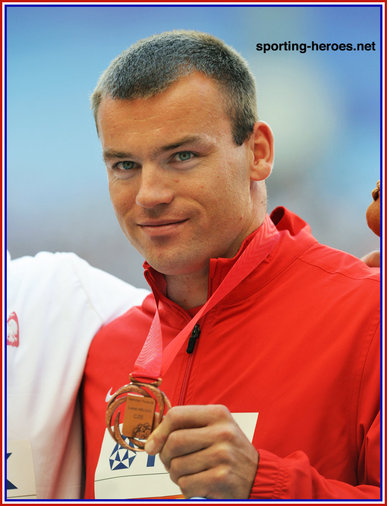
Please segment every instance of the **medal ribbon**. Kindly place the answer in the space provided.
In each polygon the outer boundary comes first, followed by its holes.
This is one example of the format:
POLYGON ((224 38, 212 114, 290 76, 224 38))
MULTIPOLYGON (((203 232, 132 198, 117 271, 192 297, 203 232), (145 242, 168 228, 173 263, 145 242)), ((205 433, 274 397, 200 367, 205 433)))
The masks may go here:
POLYGON ((143 381, 156 381, 164 375, 180 350, 187 338, 191 333, 196 323, 244 280, 269 254, 279 239, 280 234, 267 214, 265 220, 257 232, 258 236, 252 239, 213 294, 198 312, 167 346, 163 351, 162 344, 162 333, 158 305, 156 300, 156 311, 147 337, 143 347, 136 361, 131 377, 143 381), (256 241, 261 239, 262 243, 257 249, 256 241))

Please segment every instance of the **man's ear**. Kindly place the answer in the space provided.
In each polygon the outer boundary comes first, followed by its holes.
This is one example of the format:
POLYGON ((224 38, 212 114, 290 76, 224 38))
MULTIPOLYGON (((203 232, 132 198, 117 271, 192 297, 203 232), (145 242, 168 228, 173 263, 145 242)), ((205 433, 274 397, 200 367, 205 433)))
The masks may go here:
POLYGON ((249 139, 251 150, 250 179, 256 181, 261 181, 266 179, 270 175, 273 165, 274 153, 273 149, 274 145, 273 135, 269 125, 262 121, 255 122, 253 133, 249 139))

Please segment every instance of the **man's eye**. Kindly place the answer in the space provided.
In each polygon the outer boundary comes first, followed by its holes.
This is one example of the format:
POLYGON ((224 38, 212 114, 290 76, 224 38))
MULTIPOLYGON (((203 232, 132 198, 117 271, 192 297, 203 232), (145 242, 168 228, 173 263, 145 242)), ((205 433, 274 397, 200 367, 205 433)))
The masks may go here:
POLYGON ((136 167, 136 163, 132 161, 124 161, 117 163, 116 166, 119 169, 124 171, 128 171, 133 169, 136 167))
POLYGON ((181 152, 180 152, 175 155, 175 159, 177 159, 177 161, 185 161, 190 160, 194 156, 192 152, 188 151, 183 151, 181 152))

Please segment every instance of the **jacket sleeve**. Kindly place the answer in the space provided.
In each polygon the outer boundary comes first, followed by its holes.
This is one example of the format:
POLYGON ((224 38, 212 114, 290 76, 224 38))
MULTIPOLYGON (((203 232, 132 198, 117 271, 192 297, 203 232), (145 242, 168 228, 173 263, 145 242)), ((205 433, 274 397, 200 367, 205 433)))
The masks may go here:
MULTIPOLYGON (((256 476, 249 499, 279 499, 283 500, 306 499, 380 499, 380 489, 378 484, 361 484, 354 486, 347 483, 325 478, 312 466, 304 452, 296 451, 283 459, 265 450, 259 450, 259 464, 256 476)), ((373 439, 377 434, 369 434, 370 453, 379 453, 378 449, 372 447, 377 441, 373 439)), ((379 475, 379 464, 375 461, 374 469, 379 475)), ((375 426, 375 433, 378 432, 375 426)))
POLYGON ((300 499, 345 499, 350 500, 381 499, 380 482, 381 469, 380 462, 380 384, 381 380, 380 371, 380 335, 378 330, 374 336, 370 347, 365 359, 357 405, 355 410, 356 441, 355 445, 357 457, 355 464, 357 475, 357 481, 355 485, 322 476, 315 467, 311 465, 307 455, 302 451, 296 451, 283 458, 263 449, 259 451, 259 463, 255 479, 250 495, 250 499, 279 499, 283 500, 300 499))

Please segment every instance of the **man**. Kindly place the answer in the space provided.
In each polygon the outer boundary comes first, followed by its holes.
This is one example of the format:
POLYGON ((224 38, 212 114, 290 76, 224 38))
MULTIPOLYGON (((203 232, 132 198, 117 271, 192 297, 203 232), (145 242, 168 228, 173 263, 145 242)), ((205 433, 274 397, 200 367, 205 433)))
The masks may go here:
POLYGON ((79 499, 82 495, 82 442, 80 413, 77 397, 90 342, 100 327, 121 314, 131 306, 140 303, 147 294, 146 290, 137 289, 106 273, 94 268, 74 254, 41 252, 34 257, 24 257, 13 260, 8 255, 7 264, 7 345, 6 382, 7 396, 6 411, 7 453, 6 498, 11 499, 79 499))
POLYGON ((178 496, 220 499, 374 499, 380 497, 379 432, 379 286, 377 273, 349 255, 318 244, 304 221, 282 207, 267 216, 265 182, 273 164, 273 139, 269 126, 257 120, 254 81, 243 59, 222 42, 206 34, 182 31, 162 34, 137 43, 115 59, 102 76, 91 98, 108 173, 110 194, 118 220, 126 236, 146 259, 145 274, 153 291, 140 308, 135 308, 102 329, 91 344, 85 371, 83 401, 86 454, 86 497, 101 499, 178 496), (143 365, 144 376, 155 377, 148 367, 162 357, 162 388, 173 406, 147 441, 144 453, 135 453, 113 442, 105 426, 106 401, 143 365))

